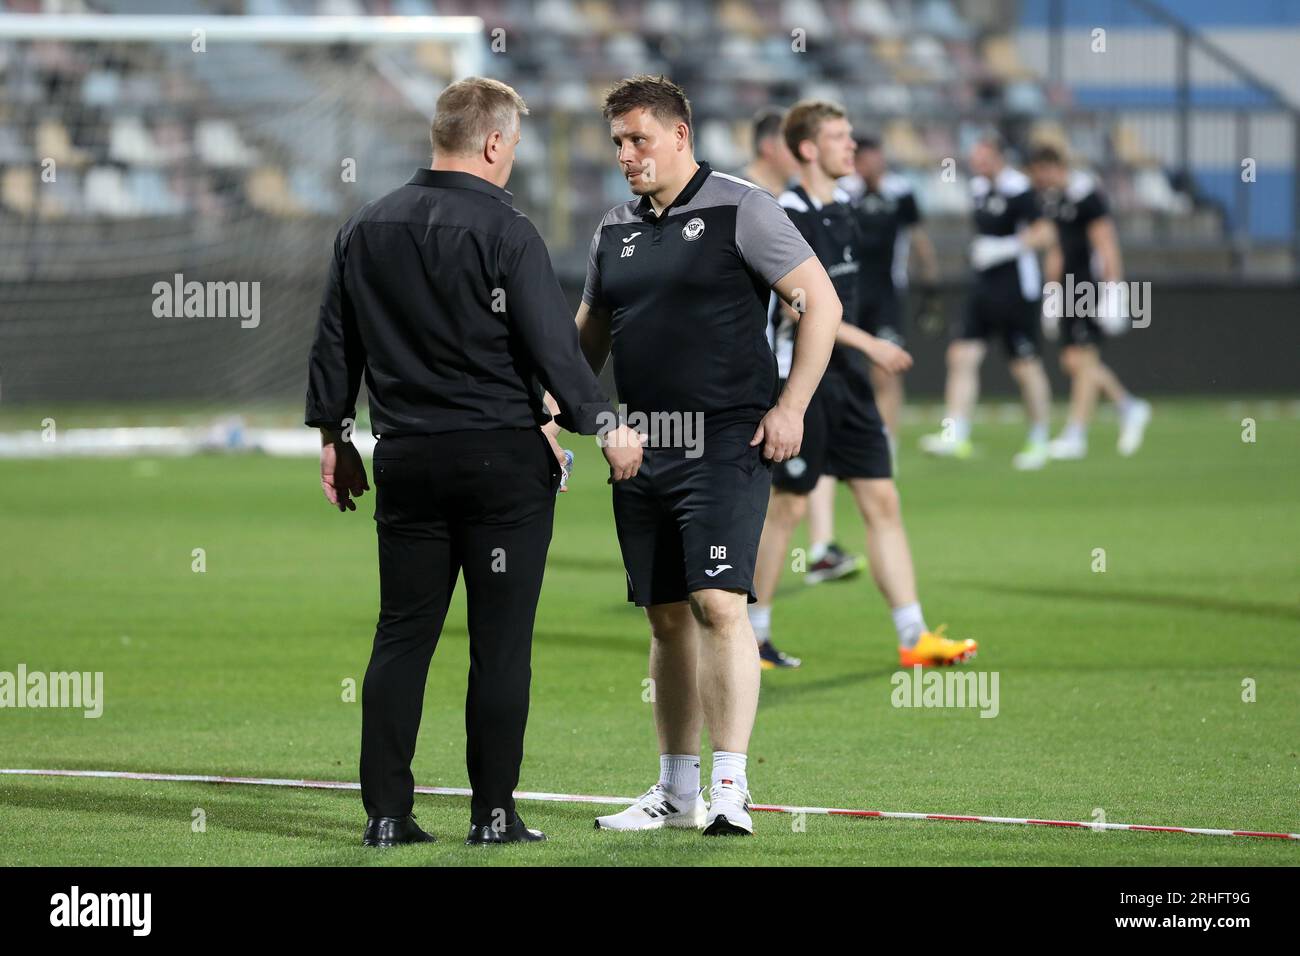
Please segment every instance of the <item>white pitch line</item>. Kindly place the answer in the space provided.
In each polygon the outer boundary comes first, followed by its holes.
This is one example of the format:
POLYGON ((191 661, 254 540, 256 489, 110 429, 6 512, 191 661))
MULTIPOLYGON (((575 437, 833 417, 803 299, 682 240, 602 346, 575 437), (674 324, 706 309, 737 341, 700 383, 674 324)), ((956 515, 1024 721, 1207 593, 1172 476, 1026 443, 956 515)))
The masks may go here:
MULTIPOLYGON (((1024 818, 773 805, 750 805, 752 811, 869 818, 923 820, 1058 827, 1095 830, 1181 833, 1211 836, 1260 837, 1300 841, 1300 833, 1154 825, 1070 821, 1024 818)), ((51 776, 67 777, 271 786, 340 790, 360 790, 360 783, 340 781, 118 771, 0 768, 0 775, 51 776)), ((513 795, 519 800, 610 805, 630 804, 634 798, 626 797, 518 791, 513 795)), ((472 791, 468 788, 415 786, 416 794, 469 797, 472 791)))
MULTIPOLYGON (((175 774, 143 772, 11 768, 0 768, 0 775, 47 776, 220 784, 233 784, 341 790, 360 790, 360 784, 352 782, 281 778, 266 778, 189 774, 175 774)), ((626 797, 564 794, 540 792, 515 791, 516 799, 558 802, 586 803, 608 805, 631 803, 636 798, 626 797)), ((431 795, 470 797, 473 792, 468 788, 415 786, 415 793, 431 795)))

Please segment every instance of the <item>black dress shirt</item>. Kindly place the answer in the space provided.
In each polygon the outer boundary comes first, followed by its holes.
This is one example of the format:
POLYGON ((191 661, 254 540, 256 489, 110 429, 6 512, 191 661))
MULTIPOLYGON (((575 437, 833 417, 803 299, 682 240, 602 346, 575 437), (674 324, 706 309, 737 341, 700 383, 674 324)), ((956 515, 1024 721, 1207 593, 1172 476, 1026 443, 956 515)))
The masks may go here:
POLYGON ((345 419, 354 419, 360 382, 364 372, 374 435, 427 434, 456 430, 534 427, 551 419, 541 400, 539 384, 549 390, 562 410, 556 421, 573 432, 595 434, 614 412, 581 352, 572 313, 555 276, 544 242, 529 219, 513 207, 511 194, 470 173, 421 169, 404 185, 363 207, 338 231, 310 357, 305 424, 341 431, 345 419))

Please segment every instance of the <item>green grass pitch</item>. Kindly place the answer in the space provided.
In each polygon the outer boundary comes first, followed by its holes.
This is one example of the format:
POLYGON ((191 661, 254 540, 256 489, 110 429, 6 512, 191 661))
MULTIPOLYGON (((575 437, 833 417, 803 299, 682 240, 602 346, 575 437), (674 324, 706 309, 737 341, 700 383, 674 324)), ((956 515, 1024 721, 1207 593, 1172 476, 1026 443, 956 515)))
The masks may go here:
MULTIPOLYGON (((773 618, 778 645, 805 659, 801 671, 766 673, 749 766, 756 802, 1067 819, 1137 823, 1300 831, 1300 483, 1300 419, 1261 416, 1255 443, 1242 442, 1240 419, 1226 404, 1159 403, 1145 449, 1131 461, 1114 454, 1114 421, 1095 426, 1091 458, 1024 475, 1009 468, 1022 426, 990 423, 975 430, 981 455, 966 463, 927 460, 914 450, 918 427, 905 432, 900 483, 927 619, 981 642, 974 668, 999 673, 1000 713, 988 720, 971 709, 902 709, 890 705, 896 648, 888 613, 867 577, 810 588, 788 573, 773 618), (1093 572, 1095 548, 1105 548, 1106 572, 1093 572), (1255 702, 1242 701, 1245 679, 1255 681, 1255 702)), ((0 462, 0 669, 104 671, 106 706, 99 720, 66 710, 0 710, 0 765, 356 780, 361 704, 343 701, 343 681, 363 678, 378 601, 371 496, 352 515, 334 513, 322 502, 313 461, 254 457, 0 462), (193 548, 206 550, 206 573, 191 571, 193 548)), ((489 850, 466 848, 467 800, 419 795, 415 812, 438 844, 376 852, 358 846, 364 817, 357 792, 0 776, 0 864, 698 865, 703 864, 1300 864, 1300 843, 1267 840, 856 819, 757 814, 755 840, 710 840, 690 831, 616 835, 592 830, 592 806, 521 802, 524 819, 550 833, 546 845, 489 850), (206 831, 193 832, 194 811, 202 809, 206 831)), ((642 701, 648 635, 642 615, 627 603, 603 470, 589 439, 568 438, 579 455, 573 491, 561 497, 536 632, 532 703, 521 789, 635 795, 652 783, 658 765, 649 705, 642 701)), ((453 606, 430 676, 414 773, 423 785, 464 786, 463 717, 467 648, 462 595, 453 606)), ((839 497, 839 540, 861 551, 862 531, 847 495, 839 497)))

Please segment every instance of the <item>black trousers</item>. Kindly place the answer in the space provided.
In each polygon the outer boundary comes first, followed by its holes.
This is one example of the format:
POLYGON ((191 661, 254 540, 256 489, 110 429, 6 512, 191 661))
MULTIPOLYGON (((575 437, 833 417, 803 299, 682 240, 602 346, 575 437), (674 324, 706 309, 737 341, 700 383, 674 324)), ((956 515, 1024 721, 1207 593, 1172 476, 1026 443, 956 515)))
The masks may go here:
POLYGON ((415 800, 412 764, 430 661, 437 644, 459 572, 464 573, 471 661, 466 702, 467 766, 472 789, 471 823, 511 823, 516 818, 512 793, 518 782, 529 701, 531 644, 536 610, 551 533, 560 468, 539 429, 504 429, 380 438, 373 459, 381 596, 381 607, 362 697, 363 720, 360 771, 363 803, 369 816, 405 816, 415 800))

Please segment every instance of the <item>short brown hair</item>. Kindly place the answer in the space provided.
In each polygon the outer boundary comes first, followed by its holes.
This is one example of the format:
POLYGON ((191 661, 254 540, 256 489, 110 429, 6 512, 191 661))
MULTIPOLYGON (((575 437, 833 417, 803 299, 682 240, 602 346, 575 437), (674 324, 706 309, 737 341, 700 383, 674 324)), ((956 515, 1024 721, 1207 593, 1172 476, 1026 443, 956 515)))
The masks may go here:
POLYGON ((528 115, 529 110, 521 96, 510 86, 494 79, 472 76, 456 82, 447 87, 438 98, 429 138, 435 152, 463 155, 477 152, 491 133, 500 130, 504 135, 517 130, 520 115, 528 115))
POLYGON ((779 108, 773 107, 763 107, 753 117, 753 142, 756 152, 759 145, 763 140, 780 135, 785 112, 779 108))
POLYGON ((1029 165, 1046 164, 1060 166, 1066 165, 1066 159, 1064 153, 1055 146, 1049 143, 1044 142, 1035 145, 1029 155, 1029 165))
POLYGON ((681 121, 687 125, 689 131, 692 127, 691 107, 683 89, 665 76, 644 74, 621 80, 604 95, 603 114, 607 122, 638 108, 645 108, 662 123, 681 121))
POLYGON ((823 100, 801 100, 788 110, 783 121, 782 130, 787 145, 798 161, 804 162, 799 150, 799 145, 806 140, 815 140, 821 125, 825 120, 847 118, 847 111, 838 104, 823 100))

